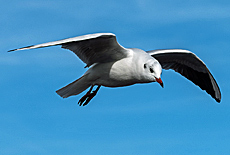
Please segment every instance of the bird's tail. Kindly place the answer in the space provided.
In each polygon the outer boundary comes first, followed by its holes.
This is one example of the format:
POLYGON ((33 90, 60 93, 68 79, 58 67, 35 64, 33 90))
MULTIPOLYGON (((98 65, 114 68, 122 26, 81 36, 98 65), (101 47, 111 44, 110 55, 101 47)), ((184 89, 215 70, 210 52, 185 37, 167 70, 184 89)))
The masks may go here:
POLYGON ((89 83, 88 82, 86 79, 86 78, 88 74, 86 74, 84 75, 78 79, 62 88, 56 91, 57 94, 64 98, 66 98, 73 95, 77 95, 84 91, 85 90, 92 85, 89 83))

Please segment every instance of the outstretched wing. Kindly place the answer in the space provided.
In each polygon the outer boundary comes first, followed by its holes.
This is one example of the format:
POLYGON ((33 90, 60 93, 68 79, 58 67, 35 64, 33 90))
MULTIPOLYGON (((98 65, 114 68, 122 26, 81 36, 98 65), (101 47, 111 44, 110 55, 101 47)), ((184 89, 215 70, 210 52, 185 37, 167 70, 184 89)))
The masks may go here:
POLYGON ((75 37, 57 41, 51 42, 35 45, 25 47, 8 51, 8 52, 22 50, 40 48, 51 46, 62 45, 62 48, 68 49, 74 52, 83 62, 87 64, 86 68, 87 67, 88 67, 95 63, 109 62, 121 59, 127 56, 127 51, 125 48, 118 44, 117 40, 115 35, 111 33, 95 33, 97 34, 92 34, 75 37))
POLYGON ((193 82, 193 83, 197 85, 202 89, 204 90, 214 98, 217 102, 221 102, 221 93, 218 85, 214 78, 207 67, 204 62, 200 59, 193 53, 187 50, 177 49, 170 49, 166 50, 156 50, 148 51, 149 54, 156 59, 157 59, 162 66, 163 69, 172 69, 193 82))

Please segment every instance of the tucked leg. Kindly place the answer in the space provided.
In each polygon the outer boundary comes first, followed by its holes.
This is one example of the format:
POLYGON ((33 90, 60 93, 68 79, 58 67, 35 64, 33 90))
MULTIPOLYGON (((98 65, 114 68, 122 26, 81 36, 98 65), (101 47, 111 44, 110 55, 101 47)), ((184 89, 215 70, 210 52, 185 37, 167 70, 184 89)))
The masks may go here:
POLYGON ((83 105, 83 106, 87 105, 90 101, 97 93, 101 86, 102 85, 99 85, 96 90, 91 93, 83 105))
POLYGON ((84 101, 88 98, 91 93, 92 90, 94 86, 93 84, 90 88, 90 90, 80 99, 78 103, 80 107, 83 103, 84 103, 84 101))
POLYGON ((83 106, 87 105, 92 98, 96 95, 101 86, 101 85, 98 86, 95 91, 91 92, 94 86, 95 85, 92 85, 89 91, 80 99, 78 103, 80 107, 83 103, 83 106))

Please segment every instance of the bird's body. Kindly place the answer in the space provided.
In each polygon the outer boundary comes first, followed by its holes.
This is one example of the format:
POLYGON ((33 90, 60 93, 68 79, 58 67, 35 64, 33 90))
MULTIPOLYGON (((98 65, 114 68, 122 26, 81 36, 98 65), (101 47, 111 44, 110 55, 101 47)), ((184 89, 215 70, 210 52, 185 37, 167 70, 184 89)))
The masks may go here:
MULTIPOLYGON (((149 74, 146 74, 146 71, 144 67, 144 64, 149 64, 149 66, 156 64, 158 64, 159 69, 161 74, 161 67, 158 61, 152 57, 144 51, 139 49, 126 49, 130 52, 128 52, 128 56, 119 60, 114 62, 96 63, 89 68, 82 77, 81 77, 74 82, 64 88, 57 91, 58 94, 63 97, 66 98, 73 95, 77 95, 86 89, 91 86, 96 86, 94 85, 109 87, 121 87, 131 85, 138 83, 147 83, 154 82, 155 80, 155 76, 149 76, 149 74), (142 57, 142 59, 138 58, 142 57), (135 73, 140 73, 138 74, 135 73)), ((160 74, 156 77, 160 78, 160 74)))
POLYGON ((37 48, 58 45, 62 45, 62 48, 68 49, 74 52, 82 61, 86 63, 89 68, 80 78, 66 86, 56 91, 61 97, 66 98, 70 96, 79 94, 90 87, 90 90, 80 99, 79 104, 87 105, 90 100, 95 96, 101 86, 110 87, 119 87, 131 85, 138 83, 143 83, 158 82, 163 88, 163 83, 161 79, 162 68, 165 69, 172 69, 189 79, 212 96, 219 103, 221 99, 221 96, 219 88, 215 80, 206 66, 196 55, 189 51, 180 49, 164 50, 155 50, 146 52, 140 49, 132 48, 128 49, 121 46, 117 43, 115 35, 110 33, 100 33, 82 36, 36 45, 30 46, 13 50, 13 51, 37 48), (92 92, 94 86, 98 86, 96 90, 92 92))
POLYGON ((92 84, 95 85, 100 85, 108 87, 118 87, 130 85, 137 83, 147 83, 156 81, 152 78, 146 75, 144 71, 144 67, 143 67, 146 62, 149 61, 148 63, 153 62, 157 62, 157 61, 144 51, 137 49, 126 49, 129 50, 129 54, 127 57, 114 62, 102 63, 96 64, 93 66, 86 72, 91 78, 93 82, 92 84), (138 59, 141 55, 142 59, 138 59), (92 75, 91 77, 90 75, 91 73, 92 75), (140 74, 135 74, 138 73, 140 74))

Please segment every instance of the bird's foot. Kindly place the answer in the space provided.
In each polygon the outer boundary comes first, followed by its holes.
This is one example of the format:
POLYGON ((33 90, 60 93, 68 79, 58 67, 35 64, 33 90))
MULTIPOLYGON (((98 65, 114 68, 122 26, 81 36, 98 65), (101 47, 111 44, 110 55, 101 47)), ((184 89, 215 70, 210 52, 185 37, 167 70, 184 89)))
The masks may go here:
POLYGON ((90 89, 79 101, 78 103, 80 107, 81 106, 83 105, 83 106, 87 105, 90 101, 97 93, 101 86, 101 85, 98 86, 95 91, 92 91, 92 90, 94 86, 93 84, 90 89))
POLYGON ((83 105, 83 106, 87 105, 92 98, 96 95, 96 93, 94 90, 92 93, 88 92, 80 99, 78 103, 80 107, 81 106, 83 105))

